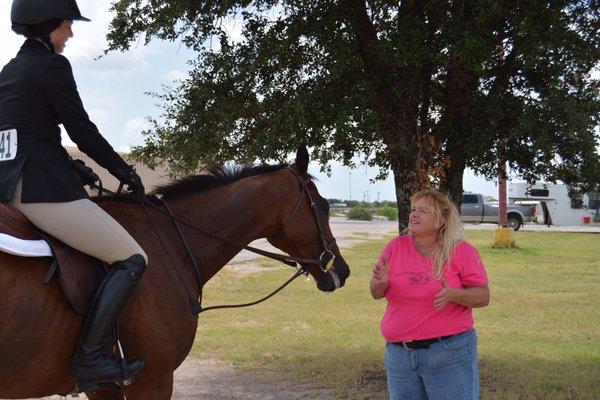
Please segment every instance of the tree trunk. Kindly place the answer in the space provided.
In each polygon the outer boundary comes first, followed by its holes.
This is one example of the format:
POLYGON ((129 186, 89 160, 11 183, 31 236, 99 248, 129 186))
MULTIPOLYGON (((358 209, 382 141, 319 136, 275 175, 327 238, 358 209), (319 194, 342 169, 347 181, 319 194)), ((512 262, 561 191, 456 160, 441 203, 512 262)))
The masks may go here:
MULTIPOLYGON (((410 195, 422 188, 425 181, 423 169, 420 164, 425 159, 419 136, 419 107, 422 90, 422 70, 415 66, 400 67, 392 63, 388 55, 382 52, 377 32, 368 14, 366 0, 346 0, 345 7, 347 20, 354 34, 356 50, 364 64, 365 77, 376 94, 373 100, 372 107, 379 119, 381 137, 387 148, 394 177, 399 216, 398 221, 400 233, 406 229, 410 212, 410 195), (400 98, 397 93, 405 93, 400 98)), ((418 18, 423 18, 422 3, 404 3, 404 11, 418 18)), ((426 77, 427 85, 430 78, 426 77)))
MULTIPOLYGON (((460 46, 455 43, 452 47, 450 60, 445 80, 443 102, 443 110, 441 124, 441 137, 445 138, 445 159, 449 162, 443 166, 444 176, 440 184, 440 188, 460 210, 462 199, 464 171, 468 160, 475 152, 473 142, 477 140, 474 136, 473 129, 472 112, 479 83, 477 73, 458 50, 460 46)), ((474 22, 474 2, 470 0, 453 2, 452 9, 453 18, 463 22, 457 34, 457 40, 471 34, 477 36, 482 34, 484 27, 474 22)))
POLYGON ((414 160, 414 156, 408 156, 396 153, 392 157, 390 166, 394 175, 398 213, 398 228, 400 234, 407 229, 410 210, 410 196, 420 189, 417 177, 418 173, 414 160))
POLYGON ((443 182, 443 185, 440 189, 449 196, 450 200, 455 204, 460 212, 461 202, 462 204, 463 182, 464 171, 466 167, 464 158, 456 157, 451 160, 449 165, 444 168, 445 174, 445 178, 443 182))

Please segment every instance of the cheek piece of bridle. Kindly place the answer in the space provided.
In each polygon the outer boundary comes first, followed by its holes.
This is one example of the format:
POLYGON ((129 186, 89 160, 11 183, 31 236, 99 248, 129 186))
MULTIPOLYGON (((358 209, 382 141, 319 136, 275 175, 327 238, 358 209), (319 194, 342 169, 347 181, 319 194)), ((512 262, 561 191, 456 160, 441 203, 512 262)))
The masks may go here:
POLYGON ((280 236, 284 234, 287 229, 291 224, 299 209, 306 194, 309 200, 312 213, 317 225, 319 237, 323 250, 317 261, 317 263, 323 273, 331 272, 332 267, 335 260, 335 255, 330 249, 335 243, 335 238, 332 237, 331 241, 327 242, 324 235, 324 230, 321 217, 316 204, 310 191, 307 186, 313 180, 309 177, 304 180, 303 181, 292 168, 286 168, 286 170, 290 171, 298 181, 302 189, 299 197, 295 205, 292 213, 282 228, 274 235, 268 238, 271 241, 277 240, 280 236))
MULTIPOLYGON (((170 261, 188 297, 190 309, 195 316, 209 310, 246 307, 258 304, 268 299, 280 291, 301 275, 308 275, 307 267, 311 265, 317 265, 324 274, 330 274, 337 289, 341 286, 339 278, 333 267, 336 256, 331 250, 335 244, 335 237, 328 242, 325 238, 323 226, 319 212, 307 185, 312 181, 310 177, 304 180, 291 168, 286 168, 299 181, 301 188, 301 192, 291 215, 282 229, 267 239, 274 240, 281 236, 291 224, 301 205, 305 195, 308 197, 311 209, 316 222, 323 251, 317 260, 290 256, 271 252, 247 245, 242 244, 220 236, 179 218, 175 216, 167 203, 162 199, 154 196, 154 200, 161 203, 163 208, 146 198, 139 201, 154 231, 170 261), (289 266, 297 268, 296 273, 279 287, 263 298, 249 303, 213 306, 204 308, 201 306, 202 296, 202 290, 204 283, 198 264, 181 230, 179 223, 199 232, 206 236, 237 248, 246 250, 281 262, 289 266), (187 252, 193 266, 200 290, 198 299, 194 298, 190 293, 181 276, 172 257, 148 211, 147 205, 169 216, 187 252)), ((116 194, 93 183, 91 187, 110 194, 116 194)))

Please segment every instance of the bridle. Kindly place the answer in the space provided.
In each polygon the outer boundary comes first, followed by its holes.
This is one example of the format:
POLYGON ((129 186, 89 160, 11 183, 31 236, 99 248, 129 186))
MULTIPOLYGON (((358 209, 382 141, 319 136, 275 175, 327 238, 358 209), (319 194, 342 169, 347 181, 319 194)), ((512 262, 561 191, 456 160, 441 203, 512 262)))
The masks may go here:
POLYGON ((335 255, 330 249, 335 243, 335 239, 333 236, 330 242, 326 241, 322 221, 317 206, 309 189, 308 186, 313 180, 310 176, 303 180, 296 172, 293 168, 287 166, 286 170, 292 173, 299 183, 302 189, 299 197, 296 203, 292 213, 282 228, 274 235, 268 238, 271 241, 275 240, 285 233, 287 229, 291 224, 299 209, 305 194, 309 200, 312 213, 317 225, 319 237, 322 245, 323 251, 318 259, 320 269, 325 273, 329 272, 335 260, 335 255))
MULTIPOLYGON (((308 275, 307 265, 317 265, 323 273, 330 274, 335 283, 336 287, 340 286, 339 278, 332 268, 335 260, 335 254, 330 250, 335 243, 334 237, 328 242, 325 238, 323 224, 314 199, 308 187, 313 180, 309 177, 303 180, 292 167, 286 167, 285 170, 291 172, 300 184, 301 191, 292 213, 283 227, 274 235, 267 239, 275 240, 284 234, 291 224, 299 209, 305 196, 308 197, 313 216, 316 222, 319 236, 323 250, 318 259, 303 258, 275 253, 237 242, 220 236, 175 216, 165 200, 154 195, 144 197, 140 203, 154 231, 170 261, 188 297, 190 307, 193 314, 198 315, 203 312, 216 309, 245 307, 261 303, 274 295, 301 275, 308 275), (199 266, 181 229, 180 224, 199 232, 206 236, 231 246, 249 251, 281 262, 289 266, 297 268, 297 272, 283 284, 268 295, 254 302, 239 304, 212 306, 204 308, 201 306, 202 296, 202 290, 205 282, 201 275, 199 266), (185 248, 189 258, 194 268, 194 272, 199 286, 199 298, 195 299, 189 292, 180 274, 172 257, 148 211, 149 206, 168 216, 172 222, 185 248)), ((95 189, 114 195, 115 193, 96 185, 92 185, 95 189)))

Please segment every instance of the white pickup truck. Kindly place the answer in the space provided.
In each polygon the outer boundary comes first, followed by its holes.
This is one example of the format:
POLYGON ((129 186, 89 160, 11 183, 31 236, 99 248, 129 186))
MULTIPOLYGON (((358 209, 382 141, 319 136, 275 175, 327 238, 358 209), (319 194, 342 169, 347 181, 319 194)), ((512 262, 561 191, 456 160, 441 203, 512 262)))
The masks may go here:
MULTIPOLYGON (((498 223, 499 207, 498 203, 489 203, 485 202, 481 194, 467 193, 462 194, 461 217, 462 222, 477 223, 498 223)), ((507 222, 508 226, 516 231, 519 230, 523 223, 532 221, 535 217, 535 206, 527 205, 507 204, 507 222)))

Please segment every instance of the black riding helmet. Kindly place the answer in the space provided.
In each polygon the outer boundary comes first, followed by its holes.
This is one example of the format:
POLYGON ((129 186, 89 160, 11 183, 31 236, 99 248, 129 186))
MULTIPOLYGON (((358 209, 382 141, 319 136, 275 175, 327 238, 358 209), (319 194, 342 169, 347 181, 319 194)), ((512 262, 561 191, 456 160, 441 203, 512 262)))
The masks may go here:
POLYGON ((42 40, 51 51, 54 52, 54 47, 50 39, 50 33, 56 29, 65 20, 73 20, 90 21, 90 19, 82 16, 75 0, 13 0, 11 11, 12 30, 16 33, 31 38, 36 37, 42 40))
POLYGON ((54 19, 69 20, 74 20, 91 21, 82 15, 75 0, 13 0, 11 11, 11 22, 26 25, 34 25, 45 21, 54 19))

